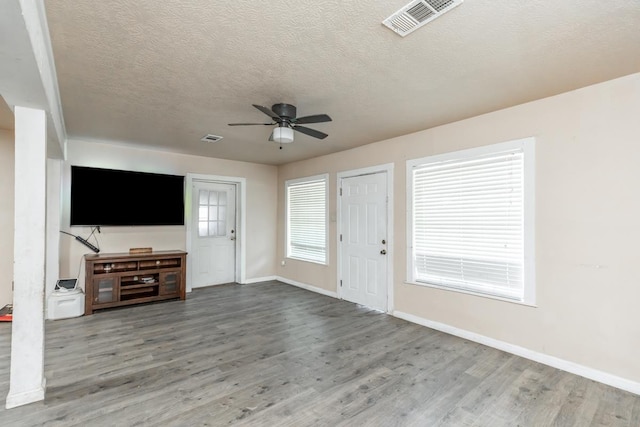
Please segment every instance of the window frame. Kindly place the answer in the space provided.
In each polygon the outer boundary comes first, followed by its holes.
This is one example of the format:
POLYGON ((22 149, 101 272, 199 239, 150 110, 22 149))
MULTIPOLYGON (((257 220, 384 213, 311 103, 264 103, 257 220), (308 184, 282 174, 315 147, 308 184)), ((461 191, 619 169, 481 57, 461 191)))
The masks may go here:
POLYGON ((535 307, 536 301, 535 256, 535 137, 521 139, 478 147, 414 159, 406 160, 407 223, 407 260, 406 283, 414 285, 423 286, 472 295, 535 307), (503 152, 517 150, 523 152, 523 241, 523 291, 521 299, 515 299, 499 295, 416 280, 415 273, 413 251, 413 205, 414 199, 413 188, 414 168, 433 163, 456 160, 461 160, 503 152))
POLYGON ((329 173, 310 176, 292 179, 285 181, 285 249, 285 258, 300 261, 308 262, 321 265, 329 265, 329 173), (315 181, 323 181, 325 194, 324 220, 324 261, 319 261, 315 259, 311 259, 292 255, 291 252, 289 219, 290 221, 289 200, 289 191, 290 187, 315 181))

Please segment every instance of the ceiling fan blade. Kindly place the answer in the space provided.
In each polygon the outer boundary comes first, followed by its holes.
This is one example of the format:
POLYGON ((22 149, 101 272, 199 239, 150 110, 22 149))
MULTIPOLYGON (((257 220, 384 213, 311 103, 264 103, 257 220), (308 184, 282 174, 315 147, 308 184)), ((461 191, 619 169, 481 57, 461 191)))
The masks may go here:
POLYGON ((313 115, 296 118, 297 119, 292 120, 293 123, 298 124, 306 124, 315 123, 328 122, 333 120, 327 115, 325 114, 319 114, 317 115, 313 115))
POLYGON ((326 138, 329 135, 324 133, 307 127, 295 125, 296 126, 292 126, 293 129, 300 132, 313 137, 315 138, 322 139, 326 138))
POLYGON ((279 116, 268 108, 266 107, 255 104, 252 104, 254 107, 270 117, 271 118, 275 120, 277 118, 279 118, 279 116))
POLYGON ((229 126, 240 126, 259 125, 265 125, 270 126, 268 125, 273 125, 276 123, 230 123, 229 126))

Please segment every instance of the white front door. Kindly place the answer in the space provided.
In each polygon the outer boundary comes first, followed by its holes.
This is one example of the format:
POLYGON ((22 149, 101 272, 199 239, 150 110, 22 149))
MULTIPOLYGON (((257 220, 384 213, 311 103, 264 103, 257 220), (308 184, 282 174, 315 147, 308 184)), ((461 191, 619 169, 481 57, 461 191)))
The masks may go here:
POLYGON ((341 297, 346 300, 384 311, 387 310, 387 183, 386 172, 344 178, 340 181, 342 191, 340 208, 341 258, 341 297))
POLYGON ((236 213, 236 184, 200 182, 194 182, 192 196, 193 203, 192 210, 192 239, 193 243, 191 256, 193 265, 192 276, 192 288, 212 285, 235 282, 236 227, 235 223, 236 213))

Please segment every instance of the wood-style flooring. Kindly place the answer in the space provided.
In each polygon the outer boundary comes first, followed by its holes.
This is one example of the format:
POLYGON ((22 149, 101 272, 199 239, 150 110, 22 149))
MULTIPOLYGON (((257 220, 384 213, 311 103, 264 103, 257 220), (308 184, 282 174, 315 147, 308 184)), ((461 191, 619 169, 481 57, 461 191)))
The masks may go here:
POLYGON ((99 312, 91 316, 47 322, 45 369, 48 382, 45 401, 5 411, 4 400, 8 391, 11 324, 0 324, 0 426, 222 426, 227 425, 290 426, 640 426, 640 397, 540 364, 351 304, 273 281, 251 285, 226 285, 193 291, 185 300, 99 312))

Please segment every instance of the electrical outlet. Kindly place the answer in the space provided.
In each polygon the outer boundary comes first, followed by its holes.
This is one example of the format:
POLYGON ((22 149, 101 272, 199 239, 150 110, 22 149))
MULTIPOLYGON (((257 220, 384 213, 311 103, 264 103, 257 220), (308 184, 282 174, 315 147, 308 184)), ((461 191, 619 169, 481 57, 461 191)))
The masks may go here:
POLYGON ((286 264, 285 260, 282 260, 281 262, 281 266, 283 266, 283 268, 286 264))

